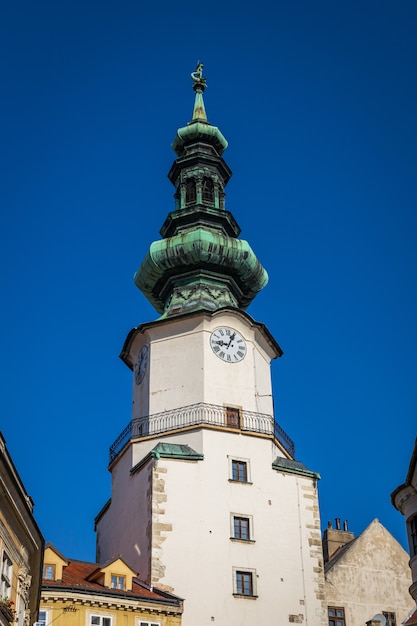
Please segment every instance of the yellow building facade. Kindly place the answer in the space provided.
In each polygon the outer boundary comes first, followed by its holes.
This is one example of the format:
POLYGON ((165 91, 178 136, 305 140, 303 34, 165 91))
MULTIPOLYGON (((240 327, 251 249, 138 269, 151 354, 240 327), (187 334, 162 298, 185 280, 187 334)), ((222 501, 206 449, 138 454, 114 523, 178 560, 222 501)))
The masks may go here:
POLYGON ((66 559, 54 546, 48 543, 45 550, 40 608, 37 626, 93 626, 180 626, 183 607, 182 600, 159 589, 151 588, 140 581, 135 572, 123 559, 117 558, 105 564, 99 564, 66 559))

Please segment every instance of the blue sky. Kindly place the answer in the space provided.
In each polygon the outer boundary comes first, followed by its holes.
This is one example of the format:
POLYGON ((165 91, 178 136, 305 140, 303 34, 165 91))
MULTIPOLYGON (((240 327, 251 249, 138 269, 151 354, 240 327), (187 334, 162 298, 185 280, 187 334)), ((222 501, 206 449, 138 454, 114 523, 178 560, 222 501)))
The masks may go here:
POLYGON ((131 374, 118 356, 129 329, 158 317, 133 283, 134 273, 173 205, 173 189, 166 176, 175 156, 170 147, 177 128, 189 121, 194 99, 189 75, 199 58, 204 62, 208 86, 204 99, 209 120, 220 128, 230 143, 224 157, 234 174, 228 186, 227 204, 271 279, 247 311, 256 319, 266 324, 285 352, 273 366, 276 419, 296 443, 297 458, 322 476, 319 486, 322 526, 335 517, 349 520, 350 529, 358 535, 376 516, 405 547, 405 520, 390 504, 390 492, 404 481, 416 434, 417 260, 416 231, 416 113, 417 5, 414 0, 382 1, 209 2, 71 1, 16 1, 3 6, 0 30, 2 90, 1 243, 3 305, 0 312, 2 432, 22 478, 35 503, 36 518, 46 538, 68 557, 95 560, 94 518, 111 493, 107 449, 130 420, 131 374))

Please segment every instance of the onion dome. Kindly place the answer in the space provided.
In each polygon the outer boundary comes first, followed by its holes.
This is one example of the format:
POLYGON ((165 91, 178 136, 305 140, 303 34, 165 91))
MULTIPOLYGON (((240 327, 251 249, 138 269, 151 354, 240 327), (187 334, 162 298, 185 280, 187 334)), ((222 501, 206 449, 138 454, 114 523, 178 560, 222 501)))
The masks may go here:
POLYGON ((232 173, 222 157, 228 143, 219 129, 208 122, 203 99, 203 93, 206 87, 206 79, 202 76, 203 66, 200 62, 192 75, 195 98, 192 120, 184 127, 178 130, 172 146, 178 157, 167 174, 175 188, 175 210, 169 213, 160 231, 163 239, 153 243, 135 275, 135 283, 153 305, 163 318, 200 310, 212 311, 225 307, 245 309, 268 281, 267 274, 247 242, 239 239, 240 229, 231 213, 225 210, 225 187, 232 173))

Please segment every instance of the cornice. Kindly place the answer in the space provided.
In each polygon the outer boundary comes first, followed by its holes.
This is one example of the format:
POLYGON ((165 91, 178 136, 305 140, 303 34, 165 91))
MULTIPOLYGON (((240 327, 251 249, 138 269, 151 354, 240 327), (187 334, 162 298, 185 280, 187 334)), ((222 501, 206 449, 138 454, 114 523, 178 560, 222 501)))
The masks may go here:
POLYGON ((136 594, 120 593, 118 594, 108 589, 102 591, 89 588, 75 588, 70 586, 60 585, 49 585, 43 584, 41 592, 41 602, 47 603, 68 602, 72 604, 85 606, 113 608, 131 611, 135 611, 140 610, 141 606, 146 605, 146 610, 149 610, 149 605, 159 605, 163 608, 163 612, 167 611, 167 607, 171 607, 170 610, 176 613, 181 612, 182 600, 173 598, 157 598, 146 595, 141 596, 136 594))

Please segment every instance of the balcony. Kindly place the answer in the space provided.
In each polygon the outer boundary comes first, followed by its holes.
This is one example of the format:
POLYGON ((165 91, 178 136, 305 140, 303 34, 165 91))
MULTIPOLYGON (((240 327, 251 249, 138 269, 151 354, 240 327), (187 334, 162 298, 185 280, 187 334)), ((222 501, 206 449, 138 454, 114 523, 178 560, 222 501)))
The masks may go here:
POLYGON ((13 603, 7 600, 8 601, 0 601, 0 623, 6 623, 8 624, 14 622, 15 618, 15 612, 13 608, 13 603))
POLYGON ((294 459, 295 453, 294 443, 282 428, 276 423, 271 415, 264 414, 204 403, 199 403, 184 407, 132 420, 115 441, 110 448, 110 464, 114 461, 130 440, 176 431, 185 428, 208 425, 218 428, 233 429, 243 432, 254 432, 274 436, 294 459))

